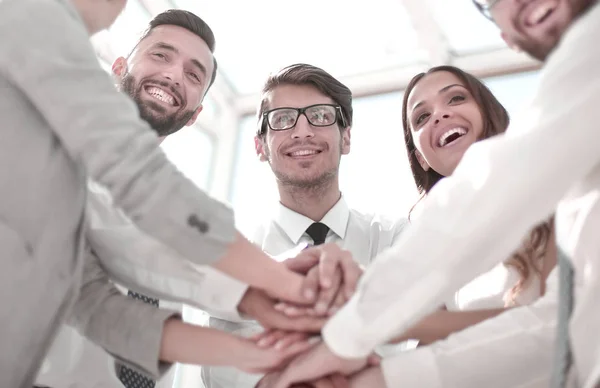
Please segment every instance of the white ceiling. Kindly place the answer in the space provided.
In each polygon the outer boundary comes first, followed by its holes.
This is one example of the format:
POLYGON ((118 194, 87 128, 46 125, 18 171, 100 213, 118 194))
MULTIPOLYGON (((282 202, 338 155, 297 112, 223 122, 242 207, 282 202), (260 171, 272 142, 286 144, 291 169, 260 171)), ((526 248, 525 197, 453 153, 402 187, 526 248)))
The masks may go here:
POLYGON ((470 0, 321 0, 292 1, 288 0, 211 0, 129 0, 126 9, 111 29, 96 36, 92 40, 100 58, 108 65, 119 55, 127 55, 152 16, 169 8, 181 8, 194 12, 208 23, 214 31, 217 42, 215 54, 219 63, 218 81, 210 92, 226 96, 235 110, 241 114, 252 113, 258 100, 257 94, 269 73, 289 64, 300 62, 309 63, 323 68, 346 83, 357 97, 403 89, 408 81, 415 73, 434 65, 454 64, 479 76, 486 76, 524 71, 536 68, 538 64, 523 55, 512 52, 503 43, 495 26, 477 13, 470 0))

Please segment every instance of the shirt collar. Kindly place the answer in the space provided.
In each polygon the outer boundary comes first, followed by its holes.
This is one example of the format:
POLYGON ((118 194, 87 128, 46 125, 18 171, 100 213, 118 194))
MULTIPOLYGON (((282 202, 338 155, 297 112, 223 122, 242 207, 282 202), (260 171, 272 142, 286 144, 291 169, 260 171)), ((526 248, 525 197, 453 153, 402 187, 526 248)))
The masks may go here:
MULTIPOLYGON (((307 217, 290 209, 279 203, 275 215, 275 221, 294 244, 298 244, 300 239, 307 229, 314 221, 307 217)), ((337 203, 328 211, 320 222, 326 225, 337 235, 342 239, 345 238, 350 212, 349 208, 343 196, 341 196, 337 203)))

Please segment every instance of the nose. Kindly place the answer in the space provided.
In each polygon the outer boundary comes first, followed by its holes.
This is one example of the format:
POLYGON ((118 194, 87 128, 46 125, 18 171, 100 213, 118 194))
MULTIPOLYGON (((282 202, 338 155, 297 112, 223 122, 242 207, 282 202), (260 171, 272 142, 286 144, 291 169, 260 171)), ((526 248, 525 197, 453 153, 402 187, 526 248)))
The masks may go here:
POLYGON ((296 139, 301 138, 310 138, 314 137, 314 132, 313 128, 308 121, 304 114, 300 114, 298 118, 295 126, 291 132, 292 138, 296 139))
POLYGON ((438 124, 443 120, 449 119, 451 115, 447 112, 443 112, 445 113, 436 114, 435 117, 434 124, 438 124))
POLYGON ((181 87, 182 78, 183 76, 181 71, 178 71, 177 67, 174 65, 164 69, 163 74, 162 74, 165 80, 168 80, 171 85, 177 88, 181 87))

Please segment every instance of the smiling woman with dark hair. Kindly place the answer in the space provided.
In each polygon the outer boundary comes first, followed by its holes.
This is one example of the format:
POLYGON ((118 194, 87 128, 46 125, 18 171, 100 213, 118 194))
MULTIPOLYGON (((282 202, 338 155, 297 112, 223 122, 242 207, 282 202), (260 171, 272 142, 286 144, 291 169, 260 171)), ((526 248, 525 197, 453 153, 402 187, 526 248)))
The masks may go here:
MULTIPOLYGON (((487 87, 475 77, 453 66, 440 66, 415 76, 410 82, 404 95, 402 110, 405 143, 412 173, 422 200, 441 179, 452 174, 469 147, 476 142, 504 132, 510 123, 508 113, 487 87)), ((506 308, 531 303, 544 293, 545 279, 556 263, 553 241, 552 222, 548 221, 536 226, 524 239, 521 247, 503 263, 472 281, 456 292, 453 300, 447 302, 445 308, 455 311, 441 310, 425 318, 397 339, 418 339, 424 345, 446 337, 450 334, 503 312, 506 308)))

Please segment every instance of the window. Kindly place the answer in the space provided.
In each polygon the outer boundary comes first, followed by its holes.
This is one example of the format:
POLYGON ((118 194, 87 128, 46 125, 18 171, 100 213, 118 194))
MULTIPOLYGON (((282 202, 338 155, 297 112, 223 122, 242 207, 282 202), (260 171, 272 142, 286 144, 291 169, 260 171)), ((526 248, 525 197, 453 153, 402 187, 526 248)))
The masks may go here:
POLYGON ((209 135, 196 126, 182 128, 179 132, 169 136, 162 144, 162 147, 169 159, 194 183, 201 189, 208 190, 210 181, 212 160, 213 142, 209 135))
MULTIPOLYGON (((180 170, 186 176, 201 189, 208 190, 212 172, 213 150, 214 146, 213 141, 209 135, 196 126, 186 127, 174 134, 169 136, 161 145, 167 156, 180 170)), ((189 365, 177 364, 175 374, 174 387, 186 387, 191 386, 202 387, 199 367, 189 365)), ((184 320, 196 324, 204 324, 206 321, 206 314, 200 310, 186 306, 184 306, 183 311, 184 320)))
POLYGON ((528 72, 524 73, 513 74, 491 77, 483 80, 500 102, 505 106, 512 118, 533 96, 538 84, 539 78, 539 72, 528 72))
POLYGON ((270 72, 294 63, 309 63, 323 68, 339 77, 364 73, 418 62, 426 59, 426 52, 419 47, 417 36, 400 0, 370 0, 368 8, 361 2, 351 2, 343 0, 308 0, 292 5, 284 5, 278 0, 236 2, 235 12, 231 12, 231 3, 205 0, 173 0, 174 5, 196 13, 211 26, 218 41, 216 52, 221 72, 227 77, 236 92, 243 95, 258 91, 270 72))

